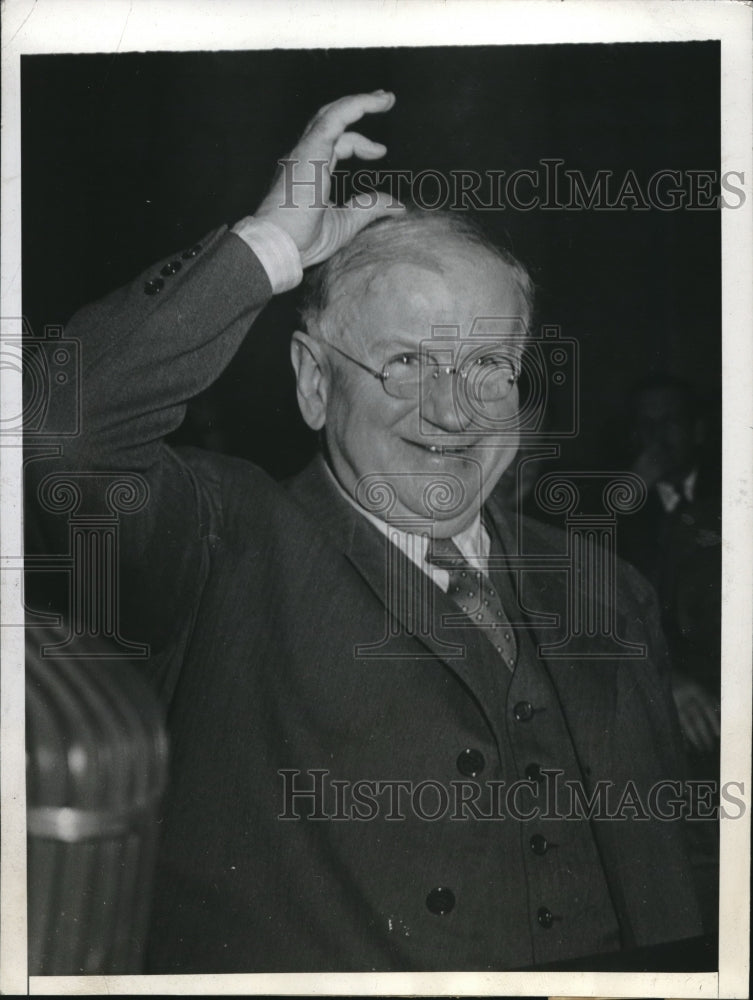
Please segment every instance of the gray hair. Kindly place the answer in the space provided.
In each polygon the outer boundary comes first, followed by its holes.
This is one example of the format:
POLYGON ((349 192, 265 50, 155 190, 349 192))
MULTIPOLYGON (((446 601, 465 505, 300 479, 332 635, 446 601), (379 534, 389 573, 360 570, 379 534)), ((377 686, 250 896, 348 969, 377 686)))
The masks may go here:
POLYGON ((411 207, 405 213, 392 217, 383 217, 365 227, 347 244, 326 261, 310 270, 306 277, 300 315, 304 328, 312 332, 317 329, 328 339, 339 336, 345 303, 351 304, 353 290, 363 294, 380 271, 395 264, 408 263, 442 274, 447 266, 446 251, 448 247, 490 255, 512 274, 523 297, 526 312, 524 322, 529 327, 533 310, 534 284, 525 267, 512 253, 495 245, 467 215, 445 211, 427 211, 411 207))

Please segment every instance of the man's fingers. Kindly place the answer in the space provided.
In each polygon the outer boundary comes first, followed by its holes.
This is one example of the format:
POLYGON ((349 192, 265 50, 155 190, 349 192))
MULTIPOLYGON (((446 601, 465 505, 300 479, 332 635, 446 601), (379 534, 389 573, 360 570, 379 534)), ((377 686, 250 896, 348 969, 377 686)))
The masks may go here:
POLYGON ((301 252, 302 264, 307 267, 325 260, 352 239, 358 232, 375 219, 387 215, 399 215, 405 211, 405 207, 396 199, 385 192, 368 192, 354 197, 342 207, 327 206, 325 217, 317 240, 301 252))
POLYGON ((334 148, 335 161, 345 160, 353 156, 366 160, 373 160, 382 157, 386 152, 386 146, 380 143, 371 140, 356 132, 349 131, 342 134, 336 142, 334 148))
POLYGON ((707 742, 711 747, 720 735, 720 725, 718 703, 708 694, 703 689, 699 688, 693 700, 693 705, 698 721, 698 726, 703 729, 707 742))
POLYGON ((351 216, 354 234, 379 217, 387 215, 400 215, 406 211, 405 206, 393 196, 384 191, 368 191, 351 198, 340 211, 348 212, 351 216))
POLYGON ((385 192, 377 191, 372 191, 361 195, 356 195, 342 207, 334 210, 335 215, 340 225, 340 237, 344 243, 350 241, 353 237, 370 223, 381 217, 388 216, 397 217, 406 211, 405 206, 394 197, 385 192))
POLYGON ((718 734, 718 730, 713 711, 705 699, 690 698, 684 703, 680 712, 683 728, 687 737, 693 746, 699 751, 709 752, 713 750, 718 734))
MULTIPOLYGON (((361 94, 344 97, 321 109, 307 127, 301 139, 288 157, 278 162, 281 168, 256 214, 268 218, 291 236, 300 252, 304 267, 321 262, 342 246, 372 218, 385 213, 383 199, 374 197, 373 204, 341 210, 330 205, 331 174, 338 160, 355 156, 365 160, 375 160, 385 154, 387 147, 347 128, 366 114, 387 111, 395 104, 395 95, 381 90, 368 94, 361 94), (295 212, 285 212, 295 186, 295 212)), ((401 206, 392 198, 391 210, 402 210, 401 206)))
POLYGON ((395 102, 395 94, 383 91, 376 91, 370 94, 351 95, 340 99, 322 108, 312 120, 305 131, 299 147, 313 145, 317 153, 330 149, 347 128, 368 113, 386 112, 392 108, 395 102))
POLYGON ((721 735, 721 727, 719 711, 714 710, 710 717, 711 722, 714 733, 717 739, 719 739, 721 735))
POLYGON ((696 706, 695 726, 700 748, 708 753, 713 749, 714 743, 714 737, 713 732, 708 723, 708 721, 700 706, 696 706))
POLYGON ((707 739, 701 722, 691 707, 687 706, 682 718, 684 734, 696 751, 701 752, 707 749, 707 739))
POLYGON ((719 706, 710 700, 704 703, 704 712, 707 722, 716 738, 719 738, 721 732, 720 723, 719 706))

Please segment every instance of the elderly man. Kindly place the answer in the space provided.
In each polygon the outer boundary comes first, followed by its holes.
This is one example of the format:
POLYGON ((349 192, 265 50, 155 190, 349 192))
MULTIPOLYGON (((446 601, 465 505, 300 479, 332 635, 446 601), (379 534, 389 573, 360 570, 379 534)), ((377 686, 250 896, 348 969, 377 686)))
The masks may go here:
MULTIPOLYGON (((150 645, 149 671, 168 702, 173 767, 164 809, 149 950, 151 972, 501 969, 520 968, 698 935, 703 930, 682 823, 639 815, 655 784, 682 776, 663 649, 649 589, 625 568, 617 583, 621 634, 647 652, 641 659, 545 659, 539 647, 556 643, 569 596, 561 569, 514 572, 507 558, 518 553, 518 527, 494 500, 493 489, 517 450, 518 380, 532 284, 516 260, 487 244, 464 220, 404 211, 383 196, 339 209, 326 205, 328 170, 323 193, 295 184, 302 204, 290 206, 290 178, 281 175, 255 216, 153 266, 127 288, 77 314, 68 333, 83 340, 85 416, 82 437, 66 445, 65 468, 137 471, 149 485, 148 503, 122 520, 121 635, 150 645), (321 437, 321 454, 299 476, 282 486, 245 461, 166 446, 163 438, 181 423, 186 401, 218 378, 271 294, 297 285, 303 267, 323 263, 311 283, 291 352, 301 413, 321 437), (577 807, 607 785, 639 800, 616 818, 577 807)), ((388 111, 395 97, 380 92, 343 98, 319 112, 293 153, 297 182, 316 178, 315 162, 383 155, 384 148, 347 129, 366 113, 388 111)), ((525 538, 539 556, 563 553, 558 533, 529 524, 525 538)))

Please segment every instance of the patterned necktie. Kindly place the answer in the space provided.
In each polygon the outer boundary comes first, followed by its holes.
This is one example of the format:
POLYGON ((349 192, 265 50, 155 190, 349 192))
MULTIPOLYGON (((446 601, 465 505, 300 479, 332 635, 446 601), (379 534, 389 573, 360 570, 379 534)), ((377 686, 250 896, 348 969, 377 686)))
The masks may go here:
POLYGON ((473 624, 478 626, 497 651, 510 671, 514 671, 517 655, 517 648, 514 634, 504 610, 496 588, 484 574, 469 565, 453 541, 449 539, 434 539, 427 554, 427 561, 449 573, 448 595, 473 624))

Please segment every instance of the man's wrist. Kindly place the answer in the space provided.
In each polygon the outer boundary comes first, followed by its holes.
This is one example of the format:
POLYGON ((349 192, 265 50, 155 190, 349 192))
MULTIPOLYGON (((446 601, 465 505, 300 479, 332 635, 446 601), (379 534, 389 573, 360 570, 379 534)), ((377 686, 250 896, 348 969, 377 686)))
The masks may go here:
POLYGON ((232 227, 232 231, 242 239, 256 255, 267 274, 274 293, 277 294, 294 288, 300 283, 303 273, 300 254, 291 236, 281 228, 270 221, 249 216, 243 219, 232 227))

